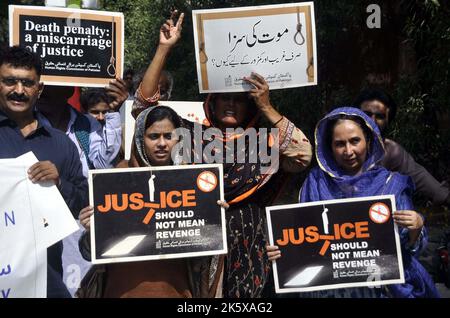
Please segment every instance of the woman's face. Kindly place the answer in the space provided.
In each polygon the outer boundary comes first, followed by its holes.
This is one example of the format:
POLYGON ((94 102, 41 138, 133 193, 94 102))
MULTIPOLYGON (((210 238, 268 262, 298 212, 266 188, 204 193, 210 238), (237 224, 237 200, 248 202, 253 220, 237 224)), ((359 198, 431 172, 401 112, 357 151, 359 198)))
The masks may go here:
POLYGON ((224 94, 219 94, 215 99, 215 103, 214 112, 215 120, 219 128, 223 130, 227 128, 234 128, 241 127, 248 118, 249 110, 250 105, 247 93, 226 93, 224 94))
POLYGON ((362 129, 358 124, 351 120, 340 120, 334 127, 332 137, 332 144, 331 146, 334 158, 339 166, 347 173, 350 175, 355 175, 360 173, 364 162, 365 162, 367 154, 367 143, 362 129))
POLYGON ((173 146, 179 141, 176 138, 174 133, 175 127, 172 122, 168 119, 164 119, 159 121, 154 122, 151 126, 146 129, 144 137, 144 143, 146 155, 149 160, 151 165, 155 166, 170 165, 171 163, 171 153, 173 146))

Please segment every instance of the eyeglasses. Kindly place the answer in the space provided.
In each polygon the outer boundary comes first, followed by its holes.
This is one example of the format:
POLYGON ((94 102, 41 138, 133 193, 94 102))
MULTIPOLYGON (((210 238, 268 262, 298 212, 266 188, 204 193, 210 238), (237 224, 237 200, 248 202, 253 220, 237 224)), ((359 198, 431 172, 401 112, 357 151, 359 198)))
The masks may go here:
POLYGON ((9 77, 5 77, 4 79, 3 77, 1 81, 4 85, 9 86, 13 86, 17 85, 19 81, 21 82, 24 87, 30 88, 36 85, 37 82, 36 81, 24 78, 9 77))

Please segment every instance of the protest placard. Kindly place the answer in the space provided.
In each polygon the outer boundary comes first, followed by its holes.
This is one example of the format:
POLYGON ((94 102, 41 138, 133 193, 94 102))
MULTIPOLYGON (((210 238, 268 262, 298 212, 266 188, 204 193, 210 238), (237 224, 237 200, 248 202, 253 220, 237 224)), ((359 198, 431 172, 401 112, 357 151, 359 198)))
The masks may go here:
POLYGON ((76 9, 29 6, 21 6, 9 5, 9 25, 10 45, 17 45, 26 47, 39 55, 43 63, 41 80, 48 85, 88 86, 95 87, 101 87, 107 85, 112 78, 122 77, 123 69, 124 35, 124 19, 122 13, 76 9))
POLYGON ((13 159, 1 159, 0 172, 2 176, 2 185, 0 192, 0 298, 13 298, 46 297, 46 249, 39 248, 37 242, 39 234, 43 232, 44 223, 42 217, 33 215, 29 198, 27 182, 28 178, 25 165, 21 162, 13 159))
POLYGON ((29 152, 17 158, 0 160, 0 173, 2 177, 2 186, 0 190, 0 298, 47 297, 47 248, 75 231, 78 227, 71 213, 55 185, 44 182, 34 183, 29 180, 27 171, 37 160, 33 153, 29 152))
POLYGON ((227 251, 224 210, 217 204, 217 200, 223 199, 223 178, 222 165, 173 166, 138 168, 97 170, 89 170, 90 201, 95 210, 91 223, 91 254, 93 264, 176 258, 223 254, 227 251))
POLYGON ((288 205, 266 207, 270 244, 279 246, 282 255, 274 264, 274 278, 277 293, 302 292, 351 287, 366 286, 372 287, 382 285, 404 283, 404 277, 399 236, 397 227, 392 218, 392 214, 395 210, 395 197, 391 195, 323 201, 288 205))
POLYGON ((317 85, 317 68, 314 6, 312 2, 301 3, 205 10, 192 10, 197 71, 200 93, 248 91, 251 87, 241 79, 245 76, 250 76, 253 71, 263 76, 271 89, 277 89, 313 85, 317 85))
MULTIPOLYGON (((31 210, 34 218, 42 217, 44 221, 39 223, 43 230, 37 237, 37 246, 40 248, 46 248, 65 238, 80 229, 76 221, 58 189, 52 181, 42 181, 35 184, 27 178, 26 181, 28 185, 28 193, 31 204, 31 210), (49 206, 47 202, 53 202, 49 206)), ((32 151, 15 158, 28 168, 39 161, 32 151)))

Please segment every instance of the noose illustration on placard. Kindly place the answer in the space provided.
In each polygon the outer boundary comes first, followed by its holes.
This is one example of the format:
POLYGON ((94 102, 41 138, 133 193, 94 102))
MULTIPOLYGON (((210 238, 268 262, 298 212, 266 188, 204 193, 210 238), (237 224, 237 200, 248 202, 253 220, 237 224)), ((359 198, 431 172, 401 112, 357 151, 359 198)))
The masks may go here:
POLYGON ((199 60, 201 64, 206 64, 208 60, 208 56, 206 54, 205 49, 204 36, 203 25, 202 16, 203 15, 199 14, 199 27, 200 35, 199 60))
POLYGON ((308 77, 314 77, 314 61, 313 57, 311 57, 307 67, 306 72, 308 77), (311 73, 312 70, 312 75, 311 73))
POLYGON ((157 177, 151 172, 151 175, 149 181, 148 179, 149 193, 149 200, 150 202, 154 202, 155 187, 155 183, 154 179, 157 177))
MULTIPOLYGON (((294 42, 298 45, 300 46, 304 44, 306 40, 302 32, 303 25, 302 24, 300 20, 300 9, 301 8, 297 7, 297 19, 296 32, 294 36, 294 42), (300 39, 297 38, 300 37, 300 39)), ((313 77, 315 73, 311 74, 311 69, 313 73, 314 72, 313 65, 314 67, 314 62, 313 57, 310 57, 310 59, 308 65, 306 69, 306 73, 308 77, 313 77)))
POLYGON ((110 63, 107 68, 107 72, 111 77, 115 77, 116 75, 115 59, 114 55, 115 47, 114 48, 115 42, 115 24, 114 17, 112 17, 111 32, 112 36, 111 47, 111 52, 110 63))
POLYGON ((305 42, 305 38, 302 33, 302 24, 300 21, 300 10, 298 6, 297 9, 297 19, 296 32, 294 36, 294 42, 298 45, 300 46, 304 44, 305 42), (297 38, 299 36, 300 36, 300 40, 299 42, 297 38))
POLYGON ((322 219, 324 232, 325 234, 329 234, 329 223, 328 216, 327 214, 329 210, 323 204, 324 211, 323 209, 322 215, 322 219))

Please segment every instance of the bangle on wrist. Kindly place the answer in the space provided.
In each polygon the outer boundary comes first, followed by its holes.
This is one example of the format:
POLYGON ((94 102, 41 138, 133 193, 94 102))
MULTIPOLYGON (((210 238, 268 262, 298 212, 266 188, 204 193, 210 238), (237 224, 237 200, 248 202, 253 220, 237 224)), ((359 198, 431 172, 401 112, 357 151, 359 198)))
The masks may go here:
POLYGON ((284 116, 282 116, 279 120, 274 123, 273 126, 275 126, 279 123, 284 119, 284 116))

